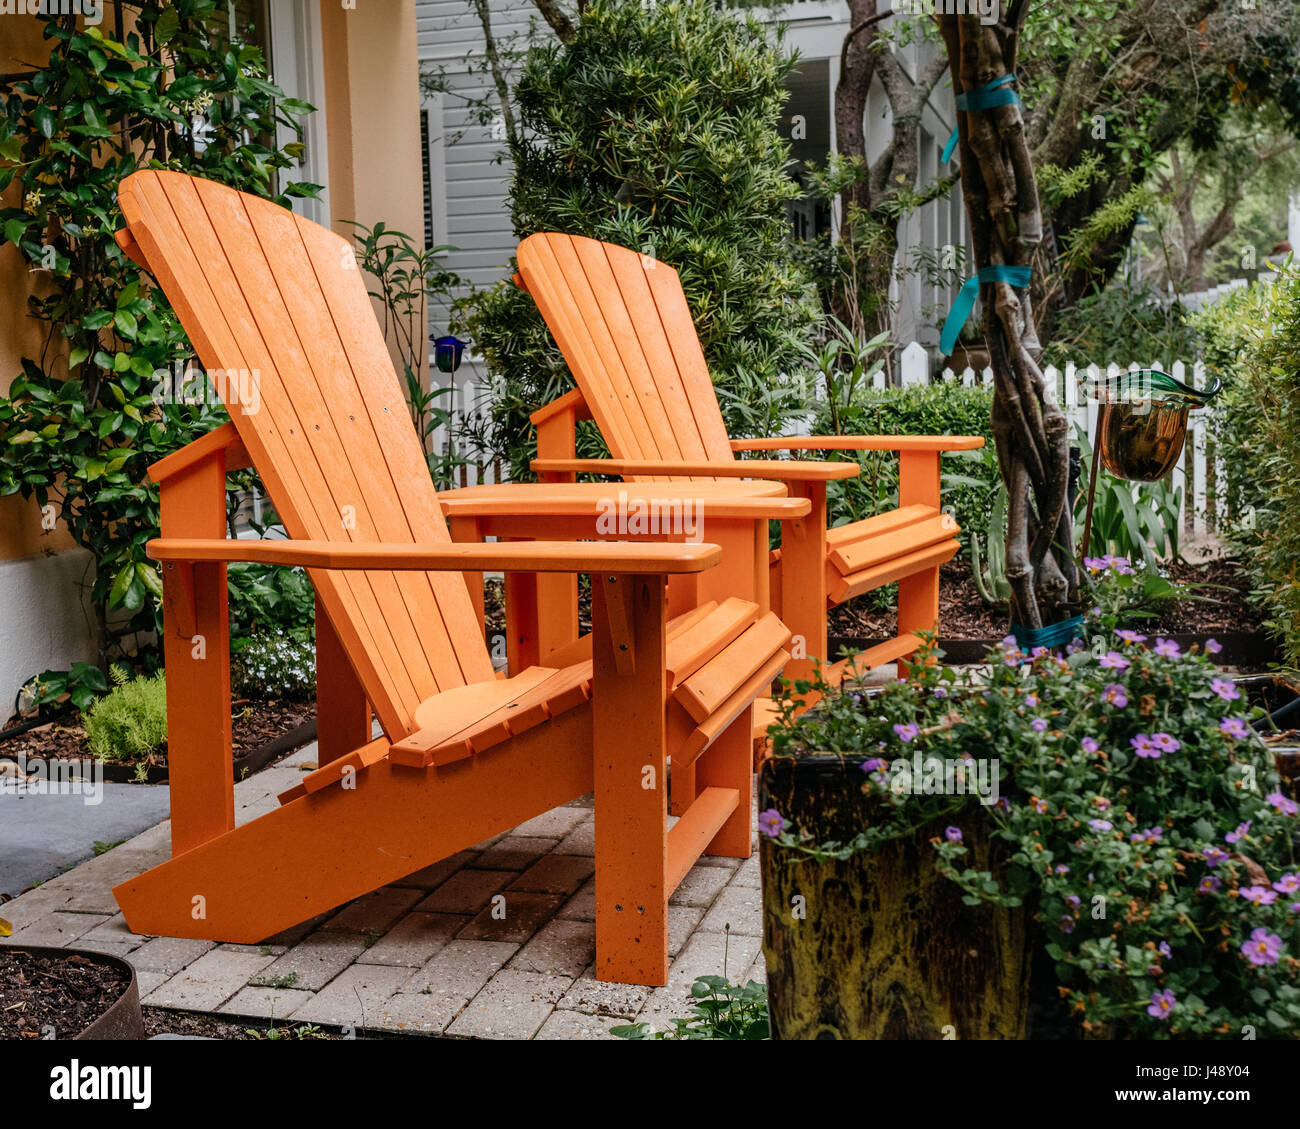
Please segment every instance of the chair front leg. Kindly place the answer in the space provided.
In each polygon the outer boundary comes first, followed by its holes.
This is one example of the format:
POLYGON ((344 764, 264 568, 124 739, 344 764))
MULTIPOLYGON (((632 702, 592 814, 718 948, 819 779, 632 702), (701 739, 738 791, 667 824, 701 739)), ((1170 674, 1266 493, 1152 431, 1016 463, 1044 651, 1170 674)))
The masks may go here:
POLYGON ((665 696, 666 690, 665 577, 596 574, 592 575, 594 682, 592 700, 595 811, 596 975, 602 980, 649 985, 665 985, 668 972, 667 789, 665 696))
POLYGON ((805 517, 784 523, 780 564, 780 616, 792 633, 792 658, 783 676, 789 681, 812 678, 816 659, 826 663, 828 646, 827 618, 826 545, 827 511, 825 482, 791 481, 786 484, 790 496, 809 498, 812 510, 805 517))
MULTIPOLYGON (((226 565, 219 563, 167 562, 162 569, 172 851, 176 856, 233 829, 234 823, 229 627, 226 565)), ((225 480, 225 452, 219 451, 162 483, 160 494, 161 529, 164 537, 220 538, 226 535, 225 480)))
MULTIPOLYGON (((939 570, 938 566, 901 579, 898 586, 897 633, 937 632, 939 608, 939 570)), ((936 451, 905 451, 900 453, 899 506, 923 505, 939 510, 941 502, 940 452, 936 451)), ((898 662, 898 674, 900 678, 906 677, 909 667, 905 659, 898 662)))

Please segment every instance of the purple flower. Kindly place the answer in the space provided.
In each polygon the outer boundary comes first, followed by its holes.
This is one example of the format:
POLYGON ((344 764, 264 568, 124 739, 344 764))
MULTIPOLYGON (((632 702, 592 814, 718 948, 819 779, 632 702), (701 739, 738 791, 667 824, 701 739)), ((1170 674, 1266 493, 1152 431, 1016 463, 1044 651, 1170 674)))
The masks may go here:
POLYGON ((1147 636, 1131 630, 1124 629, 1116 632, 1117 636, 1124 641, 1130 643, 1139 643, 1147 641, 1147 636))
POLYGON ((1122 684, 1110 683, 1104 689, 1102 696, 1105 702, 1118 708, 1124 708, 1128 703, 1126 689, 1122 684))
POLYGON ((1223 701, 1232 701, 1240 698, 1241 694, 1239 689, 1232 681, 1220 678, 1213 678, 1211 688, 1223 701))
POLYGON ((1045 646, 1038 646, 1033 648, 1030 654, 1031 658, 1037 659, 1049 654, 1049 649, 1045 646))
POLYGON ((1089 754, 1095 754, 1099 751, 1100 745, 1093 737, 1084 737, 1081 742, 1081 746, 1084 751, 1089 754))
POLYGON ((1275 791, 1265 796, 1265 800, 1272 805, 1281 814, 1290 816, 1296 814, 1299 809, 1296 803, 1280 792, 1275 791))
POLYGON ((1061 931, 1068 934, 1073 932, 1075 928, 1075 920, 1069 915, 1063 915, 1060 920, 1059 927, 1061 931))
POLYGON ((1048 805, 1042 798, 1033 798, 1032 805, 1035 811, 1039 814, 1045 814, 1048 810, 1048 805))
POLYGON ((1159 826, 1154 826, 1145 830, 1134 833, 1130 837, 1130 842, 1135 842, 1156 843, 1162 841, 1163 833, 1163 828, 1159 826))
POLYGON ((1151 1016, 1158 1019, 1167 1019, 1177 1003, 1176 997, 1171 988, 1161 992, 1153 993, 1147 1012, 1151 1016))
POLYGON ((1154 977, 1158 977, 1163 975, 1163 970, 1160 965, 1156 964, 1148 965, 1146 970, 1147 974, 1154 977))
POLYGON ((1161 638, 1157 640, 1154 649, 1155 653, 1160 656, 1166 658, 1175 658, 1179 656, 1181 652, 1179 645, 1175 641, 1161 638))
POLYGON ((1142 758, 1159 759, 1163 751, 1155 745, 1150 735, 1144 733, 1140 733, 1130 739, 1130 743, 1134 749, 1137 757, 1142 758))
POLYGON ((1164 958, 1168 958, 1173 954, 1170 946, 1167 941, 1163 941, 1158 945, 1158 950, 1164 958))
POLYGON ((1215 639, 1211 638, 1206 640, 1204 647, 1206 653, 1216 655, 1222 652, 1223 648, 1215 639))
POLYGON ((1289 907, 1289 912, 1294 913, 1300 914, 1300 902, 1294 902, 1289 907))
POLYGON ((1055 874, 1062 875, 1069 873, 1070 867, 1064 864, 1060 864, 1055 867, 1055 874))
POLYGON ((1107 565, 1101 558, 1091 557, 1085 557, 1083 562, 1086 567, 1093 571, 1102 571, 1106 569, 1107 565))
POLYGON ((1229 843, 1236 843, 1248 833, 1252 825, 1252 821, 1246 821, 1239 824, 1234 831, 1225 834, 1225 841, 1229 843))
POLYGON ((1042 718, 1036 718, 1031 721, 1030 726, 1034 731, 1041 733, 1045 731, 1048 727, 1048 723, 1046 719, 1042 718))
POLYGON ((894 732, 902 742, 909 743, 919 735, 919 726, 914 723, 908 723, 904 724, 896 723, 892 727, 894 732))
POLYGON ((950 826, 945 829, 945 837, 949 842, 962 843, 962 833, 960 829, 954 826, 950 826))
POLYGON ((1081 903, 1081 897, 1077 895, 1070 895, 1065 898, 1065 901, 1073 907, 1078 908, 1081 903))
POLYGON ((1281 893, 1290 894, 1300 892, 1300 875, 1293 873, 1286 873, 1273 883, 1273 889, 1281 893))
POLYGON ((1039 703, 1039 699, 1036 695, 1031 693, 1025 697, 1025 705, 1031 708, 1036 707, 1039 703))
POLYGON ((1229 857, 1227 853, 1217 846, 1211 846, 1203 849, 1201 852, 1206 861, 1208 867, 1214 867, 1229 857))
POLYGON ((945 698, 948 696, 948 692, 946 688, 939 686, 941 687, 935 687, 932 692, 934 698, 939 699, 945 698))
POLYGON ((1129 559, 1125 557, 1117 557, 1108 553, 1103 559, 1104 563, 1115 570, 1119 575, 1130 575, 1134 572, 1131 567, 1129 559))
POLYGON ((1113 826, 1111 822, 1103 819, 1093 819, 1089 821, 1089 825, 1093 830, 1101 832, 1111 830, 1113 826))
POLYGON ((1129 661, 1116 651, 1110 651, 1099 659, 1100 665, 1105 669, 1120 671, 1127 669, 1130 665, 1129 661))
POLYGON ((769 808, 758 816, 758 822, 759 830, 770 837, 775 838, 784 830, 786 822, 775 808, 769 808))
POLYGON ((1226 717, 1221 720, 1219 727, 1221 732, 1234 739, 1243 739, 1247 737, 1249 732, 1248 726, 1243 719, 1232 717, 1226 717))
POLYGON ((883 769, 887 763, 883 758, 877 757, 872 757, 862 763, 861 767, 862 771, 870 774, 883 769))
POLYGON ((1239 888, 1240 896, 1255 904, 1267 906, 1272 904, 1276 901, 1277 893, 1263 886, 1254 885, 1239 888))
POLYGON ((1203 877, 1198 886, 1198 892, 1205 893, 1215 893, 1222 887, 1222 881, 1216 876, 1210 876, 1203 877))
POLYGON ((1253 931, 1248 941, 1244 942, 1240 950, 1252 964, 1258 966, 1277 964, 1281 947, 1281 938, 1261 926, 1253 931))
POLYGON ((1181 743, 1170 734, 1164 732, 1160 732, 1153 735, 1151 739, 1152 745, 1164 753, 1170 753, 1178 751, 1181 747, 1181 743))

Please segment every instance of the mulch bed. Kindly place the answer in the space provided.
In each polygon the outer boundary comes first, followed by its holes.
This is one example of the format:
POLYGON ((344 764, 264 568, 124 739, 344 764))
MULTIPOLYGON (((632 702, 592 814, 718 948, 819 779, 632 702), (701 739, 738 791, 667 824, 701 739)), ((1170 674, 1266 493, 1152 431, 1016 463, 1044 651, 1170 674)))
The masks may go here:
MULTIPOLYGON (((1176 601, 1159 619, 1144 621, 1143 631, 1170 634, 1237 634, 1261 631, 1261 614, 1249 604, 1249 583, 1231 560, 1214 560, 1199 564, 1178 562, 1166 567, 1167 576, 1179 583, 1194 586, 1193 597, 1176 601)), ((961 556, 941 567, 940 600, 940 633, 942 640, 1001 640, 1009 631, 1005 607, 987 607, 976 588, 968 559, 961 556)), ((844 638, 886 639, 896 634, 896 617, 892 595, 869 593, 831 611, 828 626, 829 636, 844 638)), ((489 581, 486 587, 485 609, 488 632, 504 631, 505 613, 501 582, 489 581)), ((584 591, 580 599, 580 614, 585 630, 589 625, 589 601, 584 591)))
MULTIPOLYGON (((276 738, 301 726, 316 716, 316 699, 284 698, 263 700, 242 700, 232 703, 232 746, 236 760, 276 738)), ((70 720, 54 720, 12 738, 0 741, 0 758, 14 758, 21 752, 29 758, 66 760, 90 757, 84 729, 78 721, 70 720)), ((121 770, 112 774, 129 780, 137 763, 130 761, 114 761, 110 768, 121 770)), ((166 748, 165 744, 145 765, 151 769, 166 770, 166 748)), ((17 724, 16 719, 0 728, 0 732, 17 724)))
POLYGON ((278 1039, 292 1041, 338 1040, 342 1037, 336 1032, 310 1025, 281 1020, 273 1026, 267 1021, 258 1020, 256 1024, 245 1022, 235 1022, 215 1015, 184 1012, 145 1006, 142 1010, 146 1037, 164 1034, 195 1036, 222 1040, 263 1041, 278 1039))
POLYGON ((41 1039, 43 1028, 52 1028, 58 1038, 71 1038, 82 1031, 107 1011, 127 990, 129 979, 119 968, 74 953, 58 958, 16 950, 0 950, 0 1039, 41 1039))
MULTIPOLYGON (((1177 561, 1166 569, 1169 578, 1180 583, 1200 586, 1192 594, 1200 598, 1178 599, 1159 619, 1143 621, 1142 630, 1148 633, 1185 634, 1243 633, 1260 630, 1261 617, 1248 601, 1249 584, 1231 561, 1215 560, 1200 565, 1177 561)), ((1009 626, 1004 608, 985 605, 974 583, 969 562, 960 557, 941 567, 940 596, 940 637, 946 640, 996 640, 1006 636, 1009 626)), ((879 639, 891 637, 896 633, 896 616, 893 608, 879 609, 868 595, 832 610, 828 632, 833 636, 879 639)))

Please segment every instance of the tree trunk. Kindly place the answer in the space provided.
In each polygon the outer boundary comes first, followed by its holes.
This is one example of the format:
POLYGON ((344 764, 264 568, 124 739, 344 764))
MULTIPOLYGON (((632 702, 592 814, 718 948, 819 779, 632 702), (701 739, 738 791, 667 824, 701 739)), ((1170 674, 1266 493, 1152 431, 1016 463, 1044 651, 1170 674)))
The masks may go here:
MULTIPOLYGON (((1073 557, 1072 520, 1068 505, 1070 425, 1038 365, 1040 350, 1030 306, 1029 288, 1019 291, 1006 281, 982 283, 983 328, 994 372, 995 397, 991 420, 1000 471, 1008 492, 1006 556, 1013 622, 1033 630, 1067 619, 1072 614, 1078 575, 1073 557)), ((1037 189, 1018 103, 958 114, 963 192, 977 269, 995 266, 1030 266, 1044 234, 1037 189)), ((937 16, 957 94, 972 91, 1015 70, 1020 30, 1028 0, 1002 7, 1000 22, 983 26, 977 16, 937 16)))

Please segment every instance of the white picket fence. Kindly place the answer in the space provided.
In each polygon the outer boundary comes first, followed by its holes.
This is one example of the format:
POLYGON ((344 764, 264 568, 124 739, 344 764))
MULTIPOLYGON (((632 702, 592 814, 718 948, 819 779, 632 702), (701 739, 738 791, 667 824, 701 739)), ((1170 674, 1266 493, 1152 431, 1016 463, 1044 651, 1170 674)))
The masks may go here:
MULTIPOLYGON (((1180 523, 1183 533, 1199 540, 1214 530, 1225 517, 1225 508, 1214 492, 1214 482, 1222 480, 1222 465, 1208 457, 1213 406, 1190 413, 1184 449, 1170 476, 1170 486, 1178 492, 1180 523)), ((1123 367, 1113 363, 1103 369, 1094 364, 1079 368, 1072 361, 1062 370, 1050 365, 1042 373, 1071 422, 1086 433, 1090 447, 1095 444, 1098 413, 1098 402, 1087 397, 1087 387, 1095 381, 1142 369, 1158 369, 1195 388, 1204 388, 1207 382, 1203 362, 1195 361, 1190 368, 1179 360, 1167 369, 1163 364, 1133 362, 1123 367)), ((969 387, 993 385, 993 370, 987 366, 978 374, 969 366, 959 374, 948 368, 933 374, 930 353, 916 341, 901 351, 900 382, 904 387, 951 381, 969 387)), ((874 378, 877 389, 886 386, 883 371, 874 378)))
MULTIPOLYGON (((1171 475, 1170 484, 1179 495, 1180 527, 1186 536, 1199 540, 1213 531, 1224 517, 1224 508, 1215 495, 1214 484, 1223 476, 1208 452, 1212 407, 1191 413, 1184 449, 1171 475)), ((445 451, 449 442, 454 442, 458 453, 470 460, 457 471, 458 484, 466 486, 502 481, 506 470, 498 464, 474 459, 463 438, 467 424, 490 406, 493 391, 489 383, 481 378, 476 366, 465 365, 453 378, 453 391, 440 405, 452 413, 452 424, 434 435, 435 449, 445 451)), ((1082 368, 1070 362, 1062 371, 1051 365, 1043 372, 1070 420, 1087 434, 1090 446, 1095 441, 1098 405, 1087 398, 1087 385, 1094 380, 1119 375, 1122 367, 1111 363, 1104 371, 1094 364, 1082 368)), ((993 375, 990 367, 978 373, 969 367, 957 374, 949 367, 937 372, 929 350, 915 341, 902 349, 898 369, 901 386, 907 387, 940 383, 957 383, 967 387, 992 385, 993 375)), ((1130 363, 1128 371, 1155 367, 1196 388, 1205 387, 1206 379, 1201 361, 1189 366, 1180 360, 1167 369, 1161 364, 1130 363)), ((790 433, 806 433, 811 417, 794 422, 790 433)), ((883 370, 874 377, 874 387, 885 388, 887 378, 883 370)))

